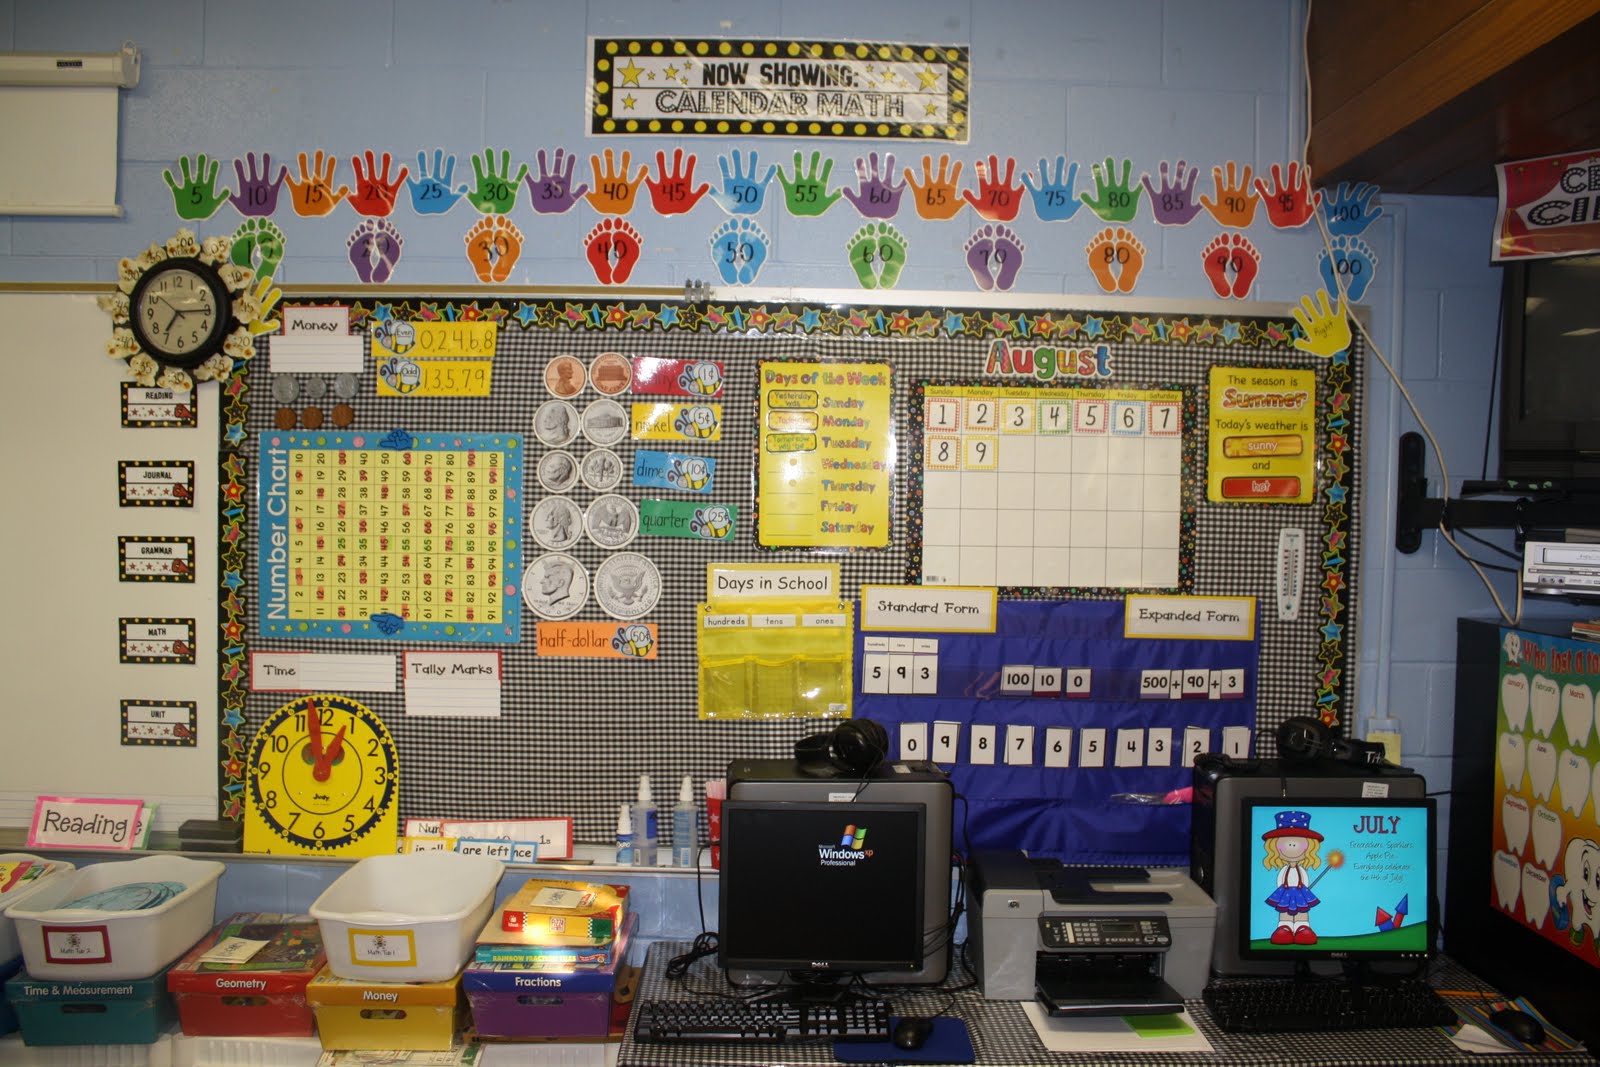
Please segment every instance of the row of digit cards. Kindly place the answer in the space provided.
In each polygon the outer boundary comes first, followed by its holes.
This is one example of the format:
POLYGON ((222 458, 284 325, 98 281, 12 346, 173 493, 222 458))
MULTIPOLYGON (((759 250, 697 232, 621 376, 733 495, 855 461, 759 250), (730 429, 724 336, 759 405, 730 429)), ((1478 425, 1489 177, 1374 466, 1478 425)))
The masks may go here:
MULTIPOLYGON (((1137 671, 1101 671, 1102 684, 1097 687, 1094 668, 1012 663, 999 668, 997 687, 973 676, 971 670, 961 671, 962 677, 945 679, 967 692, 996 692, 1000 697, 1087 698, 1108 700, 1241 699, 1246 695, 1246 671, 1242 668, 1156 668, 1137 671)), ((937 639, 867 636, 863 640, 861 692, 868 694, 939 696, 941 676, 937 639)))
POLYGON ((1189 766, 1200 755, 1217 750, 1233 758, 1249 759, 1252 733, 1250 726, 1221 726, 1219 749, 1212 749, 1213 728, 1198 726, 1185 727, 1179 739, 1171 727, 1046 727, 1042 730, 1030 724, 936 722, 930 723, 905 722, 898 725, 899 758, 903 760, 928 760, 941 765, 955 764, 1028 766, 1039 765, 1050 768, 1173 767, 1175 742, 1181 742, 1182 765, 1189 766))

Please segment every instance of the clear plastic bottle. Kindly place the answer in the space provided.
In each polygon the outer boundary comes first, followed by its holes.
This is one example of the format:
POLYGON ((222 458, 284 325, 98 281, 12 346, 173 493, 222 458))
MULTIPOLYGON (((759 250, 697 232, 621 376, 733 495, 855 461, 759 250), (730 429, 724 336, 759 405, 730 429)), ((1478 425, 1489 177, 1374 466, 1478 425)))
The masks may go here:
POLYGON ((687 775, 682 778, 677 803, 673 810, 673 848, 672 861, 675 866, 694 867, 697 860, 697 813, 691 779, 687 775))
POLYGON ((1401 766, 1402 750, 1402 738, 1399 720, 1391 716, 1377 714, 1368 717, 1365 735, 1365 741, 1383 745, 1387 762, 1397 766, 1401 766))
POLYGON ((621 803, 619 809, 616 832, 616 862, 621 865, 631 865, 634 861, 634 835, 630 809, 628 803, 621 803))
POLYGON ((634 843, 633 852, 633 865, 655 867, 658 861, 658 811, 655 804, 649 776, 640 775, 637 798, 633 808, 634 843))

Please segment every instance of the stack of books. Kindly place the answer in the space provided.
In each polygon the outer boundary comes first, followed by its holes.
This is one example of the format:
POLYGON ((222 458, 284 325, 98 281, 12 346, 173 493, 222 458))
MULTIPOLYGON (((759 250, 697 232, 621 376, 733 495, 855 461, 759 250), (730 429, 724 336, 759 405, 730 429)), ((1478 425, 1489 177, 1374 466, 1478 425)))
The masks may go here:
POLYGON ((480 964, 512 964, 540 970, 568 970, 606 966, 621 948, 621 936, 628 911, 628 885, 576 882, 531 878, 494 911, 478 937, 473 962, 480 964))
POLYGON ((495 909, 481 932, 462 981, 472 1007, 476 1036, 488 1040, 602 1040, 625 1019, 634 983, 624 958, 638 917, 628 909, 629 886, 615 884, 571 882, 532 878, 495 909))

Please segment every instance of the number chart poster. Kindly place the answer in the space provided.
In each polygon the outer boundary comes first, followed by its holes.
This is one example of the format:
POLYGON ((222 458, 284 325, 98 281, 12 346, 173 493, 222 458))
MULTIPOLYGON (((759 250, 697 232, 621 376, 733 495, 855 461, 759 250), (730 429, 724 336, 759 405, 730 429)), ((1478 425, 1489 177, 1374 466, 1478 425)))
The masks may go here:
POLYGON ((1600 644, 1502 628, 1501 638, 1494 806, 1493 906, 1593 966, 1600 967, 1600 766, 1600 733, 1595 700, 1600 690, 1600 644))
POLYGON ((375 438, 359 433, 276 434, 263 443, 260 489, 260 624, 263 635, 408 641, 515 642, 520 638, 520 506, 523 451, 519 437, 463 434, 411 434, 397 430, 375 438))
MULTIPOLYGON (((390 725, 406 774, 401 817, 571 816, 577 841, 611 840, 617 809, 649 774, 659 798, 689 775, 697 793, 735 758, 785 758, 816 719, 700 720, 696 621, 709 565, 823 561, 839 567, 838 602, 857 602, 865 585, 990 589, 1004 622, 1031 605, 1067 630, 1002 636, 991 667, 1091 668, 1091 696, 988 698, 955 690, 911 697, 867 691, 861 648, 851 647, 853 713, 885 719, 900 753, 903 725, 963 723, 950 772, 1001 821, 1037 820, 1040 842, 1056 848, 1095 819, 1141 820, 1159 848, 1180 834, 1178 805, 1154 812, 1110 795, 1160 793, 1184 780, 1189 741, 1251 754, 1285 717, 1314 710, 1342 728, 1354 638, 1350 610, 1358 573, 1361 344, 1327 359, 1298 350, 1292 314, 1243 316, 1210 302, 1145 314, 1097 309, 693 302, 618 293, 553 298, 487 289, 474 293, 315 294, 315 307, 343 306, 364 358, 345 388, 353 422, 334 431, 277 429, 276 386, 312 396, 332 375, 273 363, 275 335, 264 335, 240 389, 217 396, 221 411, 219 623, 220 814, 237 817, 248 738, 283 698, 248 685, 253 655, 369 656, 490 641, 501 661, 499 717, 407 714, 405 687, 351 692, 390 725), (1214 502, 1205 493, 1212 366, 1310 376, 1314 491, 1308 501, 1214 502), (1252 599, 1254 638, 1211 642, 1124 638, 1112 618, 1131 594, 1252 599), (1296 614, 1280 616, 1275 588, 1283 530, 1295 529, 1306 550, 1296 614), (1032 727, 1031 763, 975 763, 971 727, 994 727, 997 748, 1032 727), (428 323, 495 323, 492 336, 458 329, 437 358, 493 373, 431 377, 428 323), (814 499, 792 501, 784 531, 778 478, 815 460, 814 499), (645 516, 703 512, 716 536, 676 536, 645 516), (691 405, 715 414, 714 434, 688 418, 635 422, 629 412, 691 405), (1168 700, 1132 698, 1133 667, 1163 674, 1168 700), (712 389, 684 385, 690 365, 719 370, 712 389), (447 506, 478 529, 441 532, 447 506), (583 642, 554 640, 557 625, 583 642)), ((984 638, 921 632, 955 668, 984 638)))

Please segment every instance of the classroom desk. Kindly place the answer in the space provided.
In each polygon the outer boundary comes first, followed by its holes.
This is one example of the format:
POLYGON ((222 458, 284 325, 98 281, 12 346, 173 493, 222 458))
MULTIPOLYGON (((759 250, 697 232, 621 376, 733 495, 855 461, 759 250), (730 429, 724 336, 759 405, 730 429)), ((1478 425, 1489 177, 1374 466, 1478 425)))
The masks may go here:
MULTIPOLYGON (((1189 1011, 1213 1046, 1214 1053, 1125 1053, 1061 1054, 1046 1052, 1017 1002, 985 1000, 975 988, 956 993, 948 1013, 966 1021, 976 1054, 976 1064, 997 1067, 1063 1067, 1152 1064, 1162 1067, 1274 1067, 1306 1064, 1321 1067, 1373 1067, 1377 1065, 1479 1065, 1483 1067, 1584 1067, 1597 1062, 1585 1053, 1475 1055, 1459 1051, 1439 1029, 1257 1035, 1225 1034, 1214 1027, 1201 1000, 1188 1001, 1189 1011)), ((631 1025, 617 1056, 617 1067, 764 1067, 771 1064, 826 1065, 835 1063, 829 1042, 773 1045, 649 1044, 633 1041, 631 1025)), ((664 973, 667 960, 689 949, 686 943, 658 942, 650 947, 638 995, 642 999, 690 999, 695 991, 725 991, 729 989, 713 956, 695 962, 683 983, 669 982, 664 973)), ((898 1012, 933 1014, 952 997, 937 989, 888 993, 898 1012)), ((1443 959, 1435 964, 1436 979, 1444 988, 1493 990, 1453 962, 1443 959)), ((946 985, 963 985, 967 977, 958 967, 946 985)))

